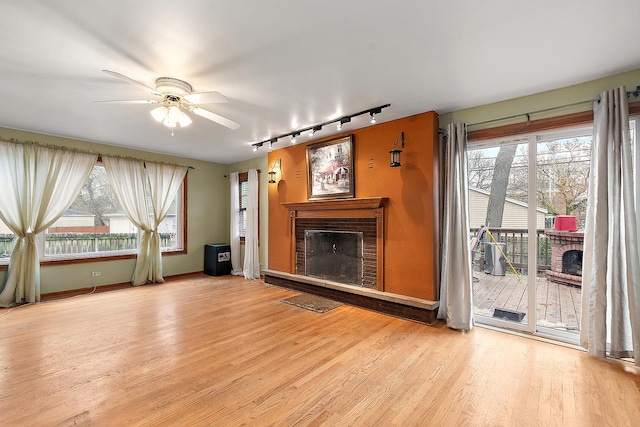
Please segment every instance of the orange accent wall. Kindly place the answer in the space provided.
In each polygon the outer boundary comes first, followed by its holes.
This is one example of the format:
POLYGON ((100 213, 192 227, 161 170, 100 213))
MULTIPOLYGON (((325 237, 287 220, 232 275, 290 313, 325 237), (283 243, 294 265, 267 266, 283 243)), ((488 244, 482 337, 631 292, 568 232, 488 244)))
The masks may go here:
POLYGON ((269 269, 291 273, 290 259, 291 243, 289 211, 281 203, 307 201, 306 145, 351 134, 354 140, 355 198, 376 197, 389 197, 385 220, 384 291, 435 301, 438 295, 439 272, 438 211, 439 189, 438 175, 438 116, 434 111, 420 114, 392 121, 273 151, 268 154, 269 166, 277 159, 281 158, 282 172, 276 177, 279 183, 269 185, 268 222, 269 249, 268 260, 269 269), (401 131, 405 131, 405 147, 402 153, 402 167, 389 168, 389 152, 393 147, 393 143, 401 131))

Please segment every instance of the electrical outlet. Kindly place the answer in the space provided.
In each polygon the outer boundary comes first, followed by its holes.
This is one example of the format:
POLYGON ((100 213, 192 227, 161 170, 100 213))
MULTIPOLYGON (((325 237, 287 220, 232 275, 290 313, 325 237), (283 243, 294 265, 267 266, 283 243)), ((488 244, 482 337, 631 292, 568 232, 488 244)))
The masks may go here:
POLYGON ((97 277, 101 276, 101 272, 92 272, 92 277, 97 277))

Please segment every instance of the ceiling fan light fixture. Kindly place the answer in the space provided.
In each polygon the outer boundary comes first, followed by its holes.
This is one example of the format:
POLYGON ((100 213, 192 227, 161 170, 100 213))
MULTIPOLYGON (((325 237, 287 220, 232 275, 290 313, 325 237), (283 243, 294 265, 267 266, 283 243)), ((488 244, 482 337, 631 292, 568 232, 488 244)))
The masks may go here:
POLYGON ((168 111, 166 107, 165 106, 161 106, 154 109, 150 112, 152 116, 157 122, 162 123, 167 115, 168 111))
POLYGON ((191 118, 186 114, 176 105, 169 106, 163 106, 153 109, 151 112, 152 117, 157 121, 170 128, 174 128, 179 125, 181 127, 185 127, 191 124, 192 122, 191 118))
POLYGON ((193 91, 192 86, 188 83, 184 81, 177 79, 169 77, 161 77, 156 80, 156 90, 163 94, 179 95, 181 96, 189 94, 193 91))

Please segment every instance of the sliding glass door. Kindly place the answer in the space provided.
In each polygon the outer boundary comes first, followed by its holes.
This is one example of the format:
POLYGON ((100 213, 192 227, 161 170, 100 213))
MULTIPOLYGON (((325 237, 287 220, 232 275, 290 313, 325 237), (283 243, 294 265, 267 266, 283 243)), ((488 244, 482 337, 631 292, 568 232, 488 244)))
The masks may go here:
POLYGON ((550 336, 577 343, 579 333, 583 234, 587 197, 592 128, 588 127, 544 134, 516 136, 469 145, 469 197, 474 279, 473 286, 474 309, 476 322, 550 336))
POLYGON ((530 318, 528 244, 530 234, 528 225, 529 179, 529 138, 517 138, 490 141, 480 145, 471 146, 468 153, 469 163, 469 195, 470 221, 472 240, 474 310, 477 322, 523 330, 529 330, 528 322, 530 318))

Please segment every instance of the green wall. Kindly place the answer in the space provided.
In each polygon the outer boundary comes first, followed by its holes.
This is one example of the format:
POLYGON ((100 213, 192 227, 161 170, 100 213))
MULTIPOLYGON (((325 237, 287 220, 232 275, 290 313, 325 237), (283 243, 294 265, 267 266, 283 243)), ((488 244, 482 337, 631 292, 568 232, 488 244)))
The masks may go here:
MULTIPOLYGON (((640 83, 640 70, 634 70, 563 88, 472 108, 440 114, 440 128, 445 127, 448 123, 462 122, 468 125, 520 114, 523 116, 509 120, 503 120, 480 126, 470 126, 468 130, 474 130, 525 121, 524 114, 546 109, 554 109, 553 111, 531 114, 531 120, 590 110, 592 106, 590 102, 583 103, 583 101, 594 100, 600 95, 602 91, 625 85, 628 90, 635 90, 640 83), (567 105, 575 103, 582 103, 576 106, 558 109, 556 107, 567 105)), ((631 97, 630 102, 640 100, 631 97)))
MULTIPOLYGON (((225 176, 228 172, 229 166, 225 165, 110 146, 38 134, 0 128, 0 137, 85 149, 109 154, 124 155, 144 159, 184 164, 193 166, 188 175, 188 203, 187 254, 163 256, 163 275, 168 276, 203 271, 204 244, 229 241, 229 189, 228 180, 225 176)), ((128 260, 100 261, 54 266, 42 266, 41 271, 41 293, 47 293, 88 287, 92 286, 91 272, 96 271, 103 273, 94 281, 97 286, 130 281, 135 265, 135 259, 128 260)), ((4 281, 6 271, 0 271, 0 284, 4 281)))

